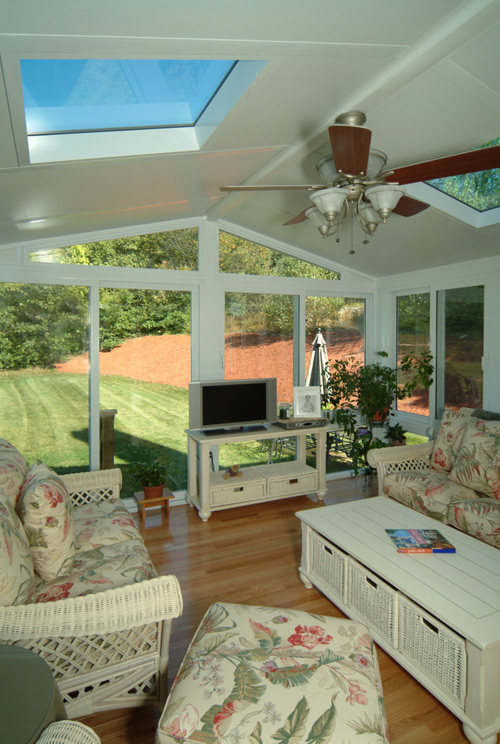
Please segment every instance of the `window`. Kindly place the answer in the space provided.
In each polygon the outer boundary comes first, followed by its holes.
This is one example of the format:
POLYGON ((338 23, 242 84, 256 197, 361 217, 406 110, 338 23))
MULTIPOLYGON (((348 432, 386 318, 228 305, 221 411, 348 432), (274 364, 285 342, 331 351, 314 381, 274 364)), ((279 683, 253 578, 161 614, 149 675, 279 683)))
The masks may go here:
POLYGON ((194 126, 236 63, 232 60, 166 60, 60 59, 22 59, 21 64, 27 135, 36 135, 158 127, 194 126))
POLYGON ((133 237, 128 237, 62 248, 43 250, 30 253, 30 261, 37 262, 88 265, 95 265, 194 271, 198 269, 198 232, 196 227, 191 229, 149 234, 133 237))
MULTIPOLYGON (((306 321, 306 355, 305 359, 306 383, 309 378, 308 372, 313 362, 313 346, 319 329, 325 342, 327 359, 331 363, 338 359, 347 359, 353 356, 356 361, 364 363, 365 357, 365 299, 359 299, 339 297, 308 296, 305 303, 306 321)), ((335 433, 329 434, 327 464, 327 473, 352 469, 352 462, 347 454, 350 450, 343 437, 335 433)))
POLYGON ((484 312, 484 286, 474 286, 439 291, 437 297, 437 346, 438 350, 436 368, 437 398, 437 418, 441 418, 444 407, 457 410, 461 407, 481 408, 483 403, 483 376, 482 371, 484 312))
MULTIPOLYGON (((430 348, 430 293, 416 293, 397 297, 397 359, 399 364, 402 358, 411 353, 419 354, 423 352, 428 352, 430 348)), ((427 416, 429 416, 429 389, 417 389, 411 398, 397 401, 397 410, 427 416)), ((400 373, 400 383, 406 382, 403 378, 404 373, 400 373)))
MULTIPOLYGON (((500 207, 500 169, 493 169, 427 181, 426 183, 436 189, 480 212, 500 207)), ((487 147, 500 144, 500 137, 482 146, 487 147)))
POLYGON ((141 484, 132 481, 131 462, 151 462, 162 458, 173 464, 172 473, 176 481, 166 484, 172 491, 187 487, 187 443, 184 431, 189 425, 188 400, 188 384, 191 380, 190 323, 191 308, 190 293, 166 290, 143 290, 120 288, 100 288, 100 410, 116 411, 114 418, 114 462, 121 469, 123 477, 122 495, 129 496, 141 489, 141 484))
POLYGON ((261 61, 174 59, 157 60, 137 59, 20 59, 25 116, 30 163, 38 163, 199 150, 247 89, 266 63, 261 61))
POLYGON ((219 271, 223 273, 229 273, 253 275, 308 278, 317 279, 340 280, 340 274, 320 267, 288 255, 220 231, 219 244, 219 271))
POLYGON ((40 459, 59 473, 87 471, 89 467, 89 394, 88 333, 89 300, 87 287, 11 283, 0 284, 0 410, 2 414, 1 436, 14 444, 29 462, 40 459))

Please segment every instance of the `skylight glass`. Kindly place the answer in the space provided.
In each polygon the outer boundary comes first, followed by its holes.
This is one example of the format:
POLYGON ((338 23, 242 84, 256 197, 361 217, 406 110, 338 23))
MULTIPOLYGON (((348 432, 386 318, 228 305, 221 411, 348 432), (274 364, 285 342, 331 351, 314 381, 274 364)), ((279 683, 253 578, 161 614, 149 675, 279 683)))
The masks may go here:
POLYGON ((171 60, 23 59, 21 66, 27 132, 29 136, 39 135, 173 127, 193 127, 236 65, 235 60, 171 60))
MULTIPOLYGON (((500 169, 495 169, 426 181, 427 184, 479 212, 483 212, 500 206, 500 169)), ((487 147, 500 144, 500 137, 482 146, 487 147)))

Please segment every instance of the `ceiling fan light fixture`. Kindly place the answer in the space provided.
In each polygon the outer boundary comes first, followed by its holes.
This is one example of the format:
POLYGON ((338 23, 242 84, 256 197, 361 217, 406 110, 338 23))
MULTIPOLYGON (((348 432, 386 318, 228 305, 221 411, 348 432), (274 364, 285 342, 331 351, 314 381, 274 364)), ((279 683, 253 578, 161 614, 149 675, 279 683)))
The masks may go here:
POLYGON ((312 193, 310 197, 316 207, 324 216, 330 225, 333 225, 336 217, 342 208, 349 195, 349 190, 345 188, 331 188, 320 190, 312 193))
POLYGON ((326 183, 333 184, 342 178, 342 176, 336 169, 333 155, 327 155, 319 160, 316 166, 317 171, 320 176, 326 183))
POLYGON ((373 180, 377 178, 382 171, 385 166, 387 162, 387 157, 386 153, 375 149, 370 149, 369 155, 366 175, 368 180, 373 180))
POLYGON ((328 221, 320 211, 314 205, 305 211, 305 215, 310 221, 319 231, 324 238, 326 238, 330 229, 330 225, 328 221))
POLYGON ((363 230, 372 236, 375 232, 379 223, 381 222, 381 218, 371 204, 363 203, 359 205, 357 212, 358 220, 363 230))
POLYGON ((366 190, 364 194, 385 224, 392 211, 398 203, 401 197, 406 193, 404 189, 398 188, 391 186, 379 185, 366 190))

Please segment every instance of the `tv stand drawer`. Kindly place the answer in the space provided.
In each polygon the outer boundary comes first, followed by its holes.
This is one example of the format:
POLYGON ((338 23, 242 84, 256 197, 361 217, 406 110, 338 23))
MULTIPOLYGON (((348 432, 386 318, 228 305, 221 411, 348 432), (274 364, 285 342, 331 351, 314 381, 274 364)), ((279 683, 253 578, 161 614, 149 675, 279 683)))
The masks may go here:
POLYGON ((267 494, 269 499, 272 499, 284 496, 292 496, 312 493, 316 491, 318 487, 318 472, 314 468, 296 461, 291 461, 261 466, 255 468, 259 473, 267 479, 267 494))
POLYGON ((228 478, 224 478, 225 471, 214 472, 210 473, 210 507, 216 507, 243 504, 259 501, 265 501, 267 492, 266 485, 266 479, 254 468, 242 468, 239 472, 243 474, 239 476, 232 476, 228 478))

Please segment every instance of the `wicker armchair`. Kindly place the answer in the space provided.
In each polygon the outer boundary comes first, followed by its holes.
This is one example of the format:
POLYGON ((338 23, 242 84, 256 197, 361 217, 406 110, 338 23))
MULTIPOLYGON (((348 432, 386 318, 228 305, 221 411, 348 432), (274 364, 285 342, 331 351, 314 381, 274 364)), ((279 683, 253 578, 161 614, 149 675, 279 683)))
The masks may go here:
MULTIPOLYGON (((160 576, 93 594, 34 604, 0 607, 0 643, 19 645, 33 650, 44 658, 52 669, 70 718, 85 716, 103 710, 152 704, 163 705, 166 697, 166 679, 171 621, 182 613, 182 596, 175 576, 160 576)), ((98 500, 118 497, 121 483, 121 470, 116 469, 63 476, 75 508, 98 500)))
POLYGON ((385 475, 405 471, 422 471, 430 468, 430 457, 434 443, 431 441, 421 444, 411 445, 400 447, 393 447, 368 450, 367 459, 369 465, 377 471, 379 488, 378 495, 384 495, 384 479, 385 475))

